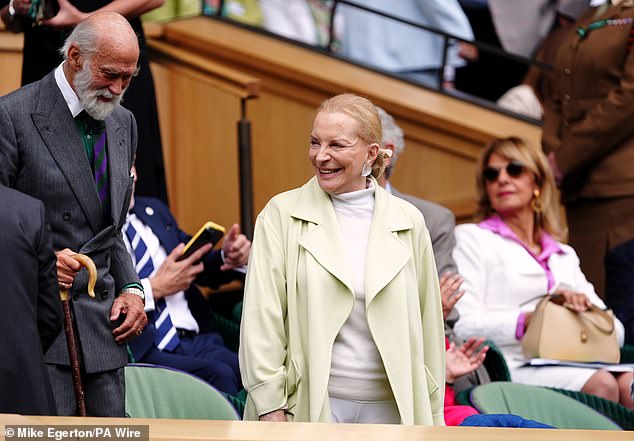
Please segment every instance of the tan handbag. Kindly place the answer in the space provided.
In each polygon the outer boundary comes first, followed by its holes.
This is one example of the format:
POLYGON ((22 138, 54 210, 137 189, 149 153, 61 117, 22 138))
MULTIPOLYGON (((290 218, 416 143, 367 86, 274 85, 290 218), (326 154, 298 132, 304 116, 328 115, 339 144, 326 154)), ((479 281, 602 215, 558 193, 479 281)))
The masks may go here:
POLYGON ((547 295, 538 303, 522 341, 522 348, 525 358, 545 358, 565 361, 619 363, 620 357, 620 351, 614 327, 614 319, 611 311, 604 311, 594 306, 584 312, 578 313, 553 301, 554 296, 547 295))

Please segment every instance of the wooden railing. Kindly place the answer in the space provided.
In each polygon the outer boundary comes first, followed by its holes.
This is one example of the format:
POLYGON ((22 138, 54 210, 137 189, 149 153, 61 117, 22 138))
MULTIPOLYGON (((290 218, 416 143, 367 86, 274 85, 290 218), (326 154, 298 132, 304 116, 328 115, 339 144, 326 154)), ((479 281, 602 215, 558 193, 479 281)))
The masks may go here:
MULTIPOLYGON (((131 436, 116 438, 113 426, 129 427, 132 431, 144 426, 149 428, 149 441, 186 441, 193 440, 236 441, 312 441, 331 440, 362 441, 457 441, 461 440, 480 441, 501 441, 511 439, 515 441, 588 441, 600 439, 604 441, 613 441, 631 439, 625 432, 619 431, 526 429, 522 428, 414 426, 390 425, 303 423, 228 421, 120 418, 22 416, 18 415, 0 414, 0 423, 4 428, 3 440, 19 439, 17 427, 34 426, 48 436, 48 428, 53 427, 53 437, 57 433, 60 439, 83 439, 69 436, 62 437, 61 431, 84 430, 96 427, 110 427, 114 439, 144 439, 131 436)), ((51 439, 55 438, 41 436, 40 438, 51 439)))

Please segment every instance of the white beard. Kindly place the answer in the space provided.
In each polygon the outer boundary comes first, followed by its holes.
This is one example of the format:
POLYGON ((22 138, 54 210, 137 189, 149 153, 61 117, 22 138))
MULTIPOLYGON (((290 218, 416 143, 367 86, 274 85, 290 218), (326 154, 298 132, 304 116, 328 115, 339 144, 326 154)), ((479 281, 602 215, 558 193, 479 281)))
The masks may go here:
POLYGON ((90 116, 97 120, 105 120, 120 103, 123 97, 125 90, 118 96, 109 92, 107 88, 93 89, 90 85, 92 81, 89 62, 85 61, 83 69, 74 76, 74 84, 78 98, 84 109, 90 116), (98 100, 101 96, 112 101, 105 102, 98 100))

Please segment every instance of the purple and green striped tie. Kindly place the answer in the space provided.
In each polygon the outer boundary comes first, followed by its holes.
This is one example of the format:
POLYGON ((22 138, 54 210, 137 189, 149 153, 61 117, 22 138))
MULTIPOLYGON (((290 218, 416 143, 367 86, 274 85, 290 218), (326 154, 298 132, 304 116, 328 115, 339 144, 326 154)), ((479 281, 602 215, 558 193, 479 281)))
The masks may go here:
POLYGON ((93 171, 96 186, 99 198, 103 208, 104 215, 108 216, 110 209, 109 189, 108 180, 108 165, 106 143, 106 134, 104 121, 96 120, 89 115, 84 110, 76 117, 76 121, 82 136, 82 140, 93 171))

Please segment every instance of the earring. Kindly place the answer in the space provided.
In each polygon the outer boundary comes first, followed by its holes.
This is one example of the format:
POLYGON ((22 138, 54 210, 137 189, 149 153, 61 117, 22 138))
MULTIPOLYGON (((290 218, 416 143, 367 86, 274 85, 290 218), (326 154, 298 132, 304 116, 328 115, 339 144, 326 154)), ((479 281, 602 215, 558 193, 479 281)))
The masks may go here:
POLYGON ((365 162, 364 161, 363 166, 361 173, 361 176, 366 177, 370 175, 372 171, 372 167, 365 162))
POLYGON ((539 189, 535 189, 533 192, 533 196, 534 196, 531 202, 531 207, 533 211, 534 211, 536 215, 540 215, 542 213, 543 209, 542 202, 540 198, 541 193, 539 189))
POLYGON ((385 170, 386 166, 385 159, 387 155, 386 151, 392 153, 388 150, 380 149, 376 159, 372 166, 372 175, 377 179, 382 175, 385 170))

